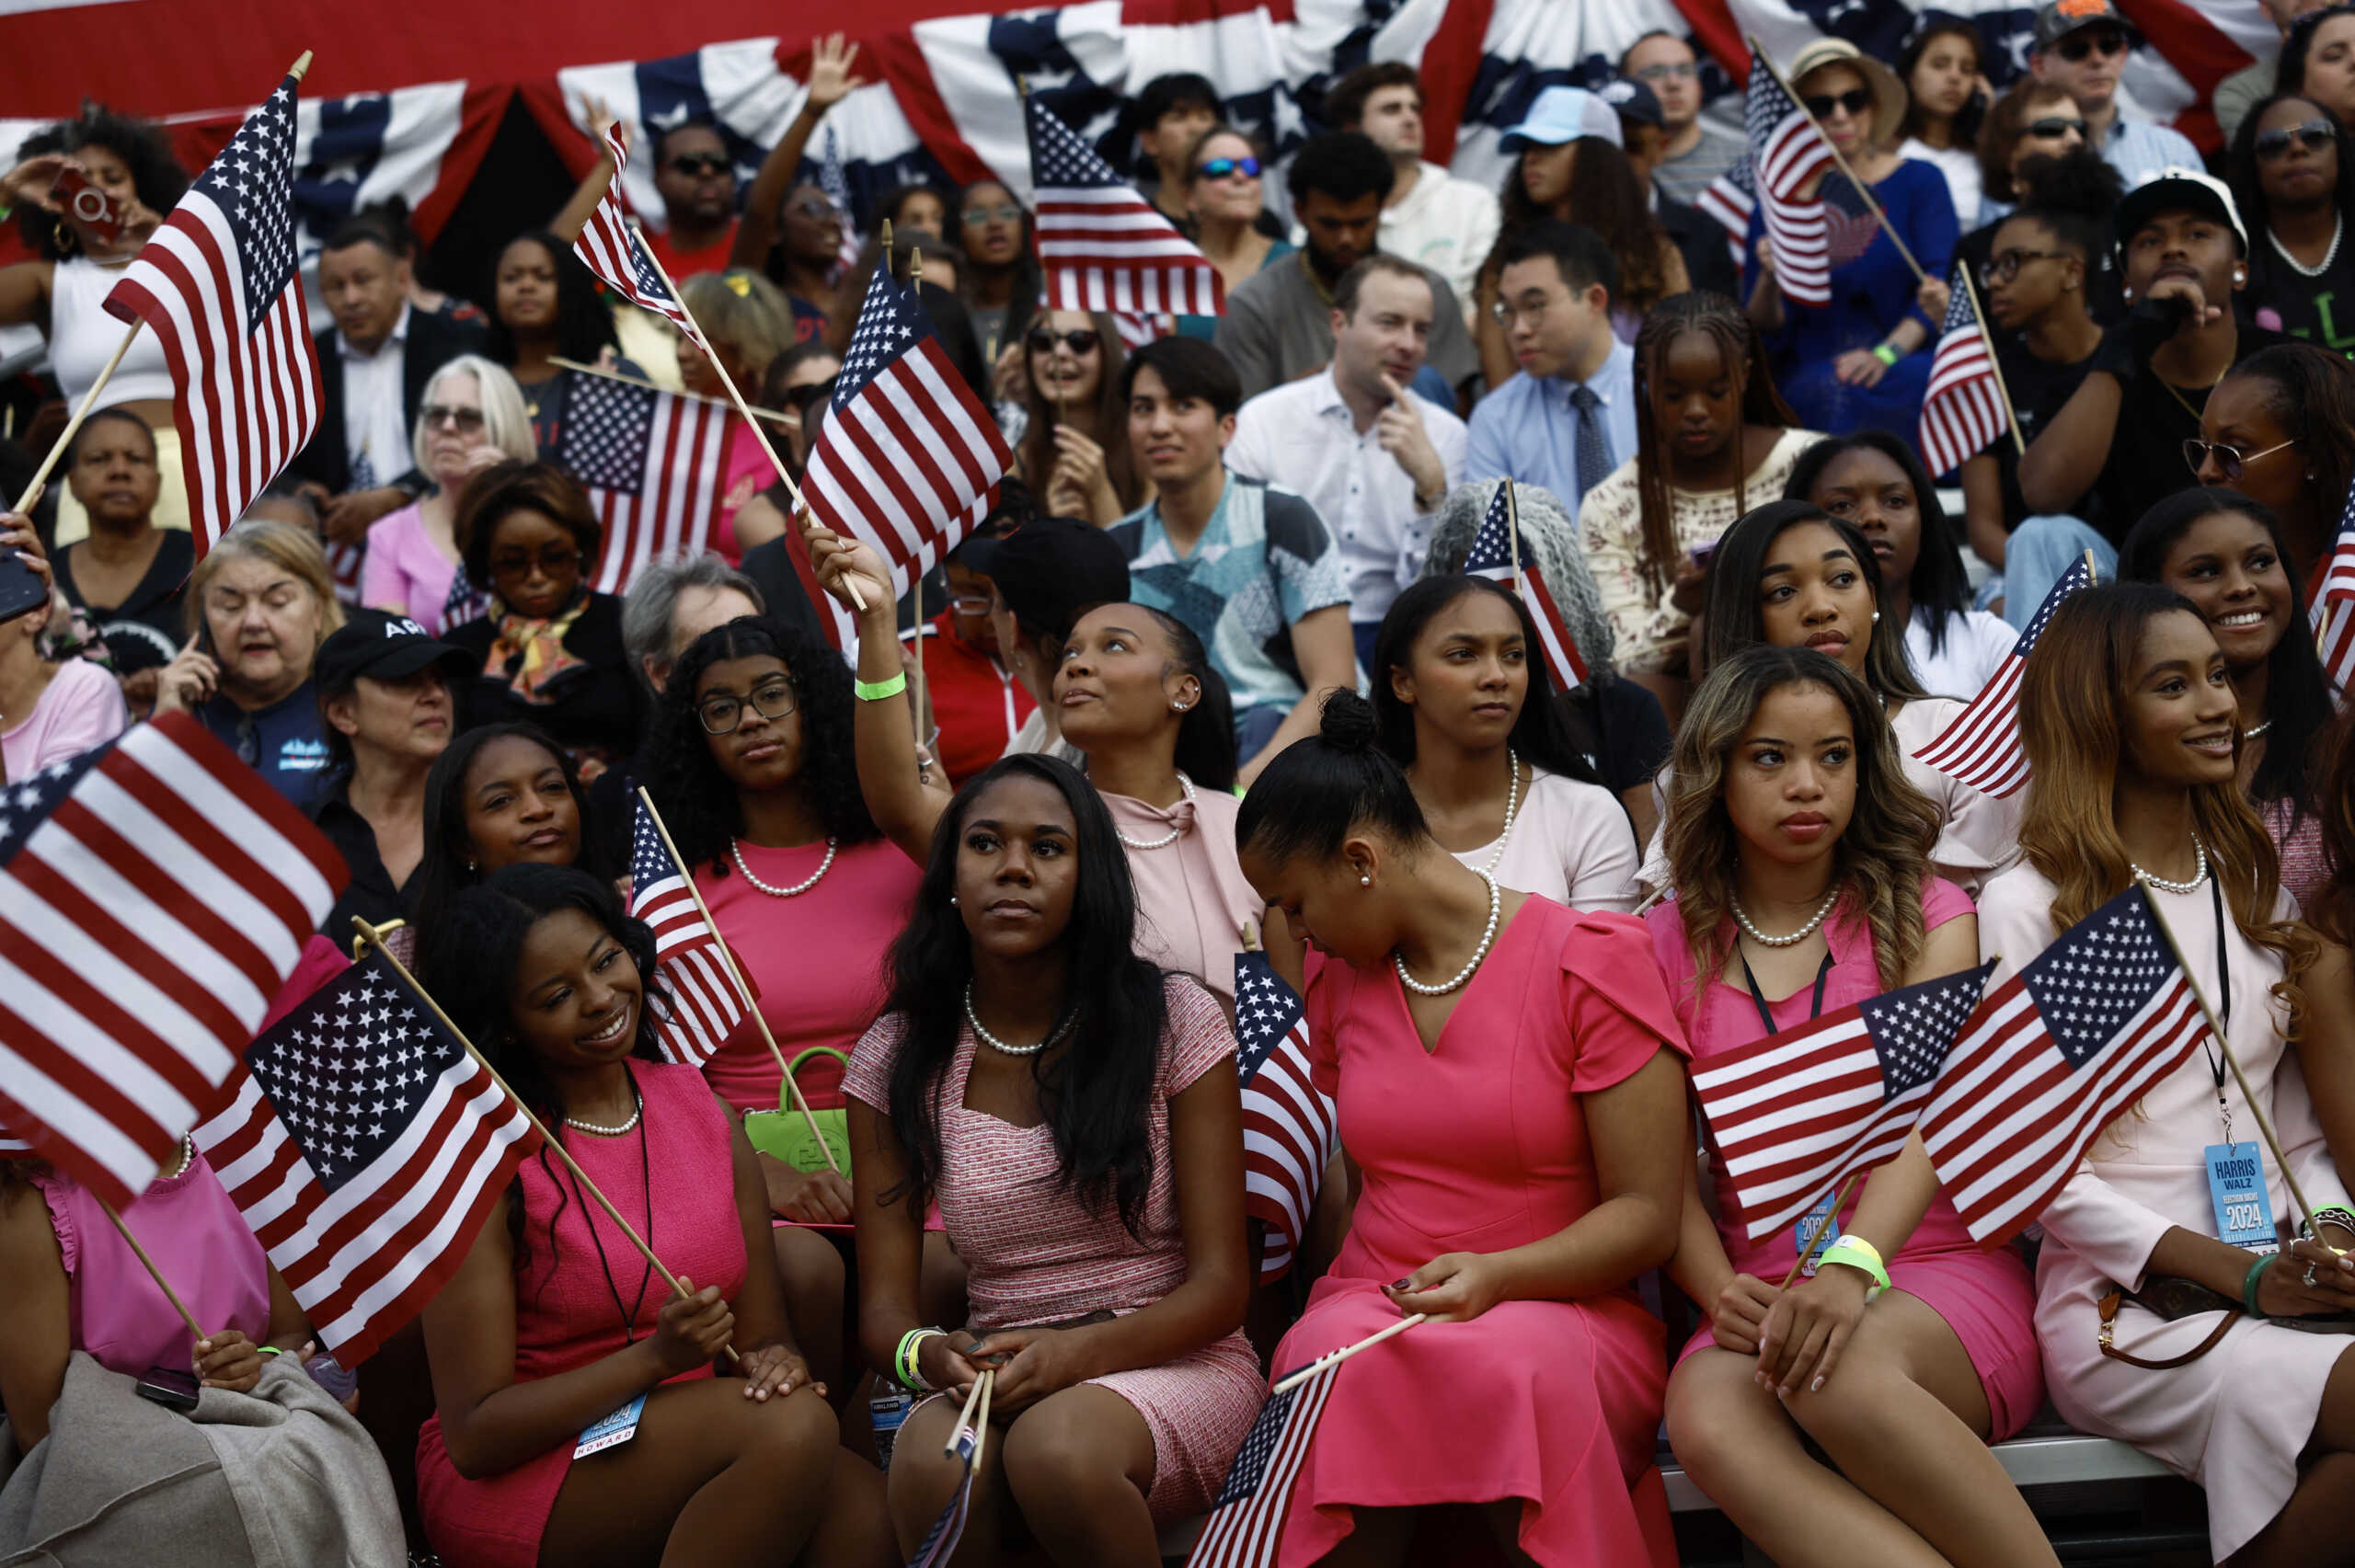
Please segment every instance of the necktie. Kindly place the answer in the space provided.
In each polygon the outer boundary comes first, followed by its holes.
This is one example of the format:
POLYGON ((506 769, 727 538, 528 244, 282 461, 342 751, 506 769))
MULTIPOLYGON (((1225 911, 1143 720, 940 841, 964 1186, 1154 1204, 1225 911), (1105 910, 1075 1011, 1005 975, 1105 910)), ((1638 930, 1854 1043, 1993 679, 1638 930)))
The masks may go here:
POLYGON ((1599 414, 1600 397, 1591 387, 1581 384, 1572 387, 1568 397, 1577 416, 1576 450, 1576 476, 1581 498, 1607 476, 1612 466, 1599 414))

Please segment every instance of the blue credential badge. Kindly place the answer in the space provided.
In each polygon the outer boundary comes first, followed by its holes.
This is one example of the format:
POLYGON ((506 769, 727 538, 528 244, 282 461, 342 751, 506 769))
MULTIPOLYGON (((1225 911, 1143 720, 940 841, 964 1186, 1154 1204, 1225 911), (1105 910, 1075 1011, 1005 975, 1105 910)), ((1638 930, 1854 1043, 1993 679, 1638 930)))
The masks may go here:
POLYGON ((2220 1240, 2259 1253, 2272 1253, 2280 1248, 2258 1145, 2253 1142, 2205 1146, 2207 1174, 2220 1240))

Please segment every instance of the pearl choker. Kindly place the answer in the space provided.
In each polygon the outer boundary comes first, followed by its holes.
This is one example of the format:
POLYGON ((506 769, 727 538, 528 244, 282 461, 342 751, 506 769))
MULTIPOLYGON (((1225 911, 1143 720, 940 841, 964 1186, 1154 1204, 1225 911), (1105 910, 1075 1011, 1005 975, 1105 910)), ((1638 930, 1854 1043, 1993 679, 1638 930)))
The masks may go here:
POLYGON ((1836 881, 1813 915, 1797 931, 1786 935, 1771 936, 1763 933, 1747 915, 1737 899, 1729 898, 1731 912, 1743 932, 1754 941, 1766 947, 1782 948, 1795 945, 1810 935, 1823 923, 1836 902, 1840 889, 1836 881))
MULTIPOLYGON (((1181 837, 1186 830, 1183 825, 1173 828, 1161 838, 1151 841, 1142 841, 1132 838, 1119 829, 1116 822, 1116 836, 1120 843, 1129 849, 1140 851, 1151 851, 1168 846, 1181 837)), ((1196 801, 1195 788, 1182 772, 1177 774, 1184 802, 1190 806, 1196 801)))
POLYGON ((767 883, 751 872, 741 854, 738 841, 731 839, 730 853, 736 866, 750 885, 762 893, 777 898, 791 898, 806 893, 821 880, 830 868, 835 858, 837 844, 835 838, 830 835, 826 841, 826 853, 817 870, 804 881, 790 887, 780 887, 767 883))
POLYGON ((618 1126, 604 1126, 568 1116, 564 1117, 565 1126, 580 1131, 601 1137, 619 1137, 638 1127, 642 1116, 643 1104, 642 1098, 633 1082, 634 1109, 628 1118, 618 1126))
POLYGON ((2130 862, 2130 871, 2138 879, 2161 891, 2177 894, 2188 894, 2195 891, 2207 881, 2210 871, 2204 845, 2194 833, 2193 838, 2196 858, 2196 869, 2193 877, 2187 881, 2173 881, 2156 876, 2139 865, 2130 862))
POLYGON ((2273 722, 2270 718, 2240 732, 2242 740, 2251 740, 2261 738, 2267 734, 2272 727, 2273 722))
POLYGON ((1488 911, 1484 933, 1475 952, 1462 968, 1451 979, 1441 984, 1428 985, 1416 980, 1409 973, 1402 957, 1394 950, 1393 960, 1398 978, 1407 989, 1419 995, 1439 996, 1454 991, 1466 984, 1489 952, 1499 927, 1501 900, 1500 889, 1496 880, 1488 871, 1479 870, 1476 872, 1488 886, 1488 911))
POLYGON ((1066 1016, 1048 1036, 1033 1044, 1026 1046, 1011 1046, 999 1039, 982 1024, 974 1006, 972 984, 969 981, 964 993, 964 1007, 969 1024, 979 1040, 1000 1053, 1014 1057, 1032 1057, 1065 1038, 1075 1024, 1075 1012, 1066 1016))

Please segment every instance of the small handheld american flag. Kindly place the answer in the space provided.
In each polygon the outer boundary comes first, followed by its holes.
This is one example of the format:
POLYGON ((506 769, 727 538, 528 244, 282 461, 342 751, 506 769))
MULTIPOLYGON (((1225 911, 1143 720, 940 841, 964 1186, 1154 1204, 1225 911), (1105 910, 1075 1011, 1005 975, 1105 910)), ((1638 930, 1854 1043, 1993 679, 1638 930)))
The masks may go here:
POLYGON ((1464 571, 1513 586, 1533 613, 1548 669, 1558 691, 1568 692, 1582 684, 1588 671, 1524 537, 1518 542, 1518 568, 1514 566, 1516 524, 1511 480, 1499 483, 1465 559, 1464 571))
POLYGON ((839 218, 840 233, 836 260, 838 268, 845 273, 856 265, 860 252, 860 239, 855 216, 852 198, 836 129, 830 124, 824 128, 819 168, 819 184, 839 218))
POLYGON ((1920 761, 1992 797, 2008 797, 2026 783, 2028 769, 2017 726, 2017 693, 2027 658, 2062 601, 2095 581, 2090 563, 2081 557, 2058 580, 2004 662, 1972 701, 1938 735, 1913 754, 1920 761))
POLYGON ((1215 1500, 1213 1509, 1188 1562, 1188 1568, 1269 1568, 1277 1559, 1291 1494, 1341 1365, 1337 1361, 1298 1386, 1266 1399, 1215 1500))
POLYGON ((2084 1153, 2104 1128, 2179 1066, 2211 1034, 2204 1011, 2157 921, 2145 891, 2137 885, 2097 910, 1985 998, 1947 1058, 1920 1124, 1924 1140, 1941 1185, 1974 1238, 1988 1246, 2009 1239, 2027 1227, 2069 1180, 2084 1153))
POLYGON ((1932 475, 1945 475, 1999 439, 2009 427, 2009 411, 1997 377, 1994 361, 1963 263, 1958 263, 1951 277, 1952 295, 1934 354, 1918 428, 1919 447, 1932 475))
POLYGON ((629 156, 620 122, 607 126, 603 137, 614 171, 607 189, 574 242, 575 252, 598 278, 635 303, 666 317, 700 348, 708 349, 697 326, 665 281, 633 229, 620 200, 621 176, 629 156))
POLYGON ((963 1468, 954 1493, 908 1562, 908 1568, 944 1568, 955 1556, 968 1521, 980 1440, 977 1425, 959 1425, 951 1441, 963 1468))
POLYGON ((1061 310, 1215 315, 1223 312, 1223 283, 1215 266, 1169 221, 1033 95, 1024 96, 1036 201, 1035 235, 1051 304, 1061 310))
POLYGON ((1848 1006, 1693 1067, 1692 1081, 1735 1195, 1747 1235, 1754 1242, 1796 1220, 1853 1173, 1892 1159, 1906 1146, 1957 1035, 1977 1002, 1993 966, 1990 964, 1894 990, 1848 1006))
POLYGON ((1757 203, 1757 184, 1755 166, 1746 148, 1729 167, 1710 183, 1694 200, 1694 205, 1717 222, 1727 231, 1729 249, 1738 268, 1747 260, 1748 223, 1757 203))
POLYGON ((741 421, 728 404, 603 376, 580 374, 570 386, 556 458, 579 479, 603 527, 603 541, 592 581, 597 591, 623 595, 647 565, 705 553, 725 494, 727 459, 741 421))
POLYGON ((0 1125, 108 1203, 122 1207, 150 1184, 184 1133, 221 1105, 242 1049, 349 877, 339 855, 304 817, 188 714, 168 714, 82 756, 0 786, 0 1125))
POLYGON ((180 441, 189 512, 198 555, 205 553, 303 449, 320 422, 320 376, 297 268, 293 185, 298 74, 290 74, 269 98, 246 120, 224 150, 194 183, 106 297, 105 310, 127 322, 144 321, 161 340, 176 393, 174 417, 180 441))
POLYGON ((343 971, 249 1046, 234 1102, 196 1137, 233 1199, 326 1344, 346 1366, 362 1359, 431 1299, 455 1269, 518 1163, 541 1141, 525 1111, 379 953, 343 971))
POLYGON ((1821 200, 1800 200, 1801 188, 1835 166, 1832 148, 1756 48, 1752 46, 1744 114, 1748 143, 1778 288, 1788 302, 1818 307, 1831 303, 1829 226, 1821 200))
POLYGON ((1268 1225, 1259 1275, 1263 1281, 1279 1278, 1291 1267, 1328 1164, 1338 1147, 1334 1103, 1312 1082, 1303 999, 1273 969, 1264 951, 1238 953, 1235 959, 1235 1022, 1245 1131, 1246 1211, 1268 1225))
POLYGON ((671 1060, 700 1068, 714 1056, 748 1011, 719 947, 719 940, 696 902, 686 876, 670 852, 647 804, 638 804, 632 843, 630 914, 653 929, 661 975, 672 1000, 671 1016, 658 1019, 658 1042, 671 1060))
POLYGON ((2338 536, 2310 611, 2310 623, 2325 669, 2333 686, 2343 692, 2355 685, 2355 488, 2350 488, 2338 536))

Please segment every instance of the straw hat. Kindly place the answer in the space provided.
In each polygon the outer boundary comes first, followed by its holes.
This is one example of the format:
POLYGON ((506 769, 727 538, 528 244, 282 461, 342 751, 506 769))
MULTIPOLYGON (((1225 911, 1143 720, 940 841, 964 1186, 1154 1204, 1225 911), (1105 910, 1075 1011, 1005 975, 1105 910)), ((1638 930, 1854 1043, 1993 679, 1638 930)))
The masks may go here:
POLYGON ((1862 53, 1852 42, 1837 38, 1820 38, 1803 48, 1790 62, 1785 75, 1796 97, 1807 97, 1803 82, 1809 74, 1834 63, 1848 66, 1863 77, 1875 100, 1870 139, 1875 144, 1892 151, 1909 103, 1908 92, 1894 72, 1878 61, 1862 53))

